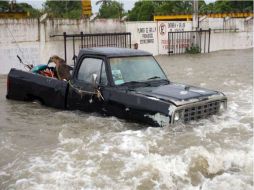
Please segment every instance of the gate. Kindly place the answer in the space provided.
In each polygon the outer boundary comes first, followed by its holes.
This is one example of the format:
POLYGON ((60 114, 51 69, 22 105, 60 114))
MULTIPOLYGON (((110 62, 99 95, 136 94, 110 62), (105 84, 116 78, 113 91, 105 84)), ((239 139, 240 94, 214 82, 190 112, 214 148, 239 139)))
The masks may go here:
POLYGON ((131 48, 131 33, 103 33, 89 34, 85 34, 82 32, 79 34, 67 34, 64 31, 63 35, 53 35, 49 36, 52 37, 63 36, 64 40, 64 54, 65 62, 67 59, 67 41, 71 41, 72 43, 73 54, 72 59, 74 63, 75 64, 77 57, 76 53, 76 49, 78 49, 77 54, 81 48, 102 47, 114 47, 131 48))
POLYGON ((179 54, 186 53, 186 51, 195 51, 199 53, 209 53, 210 51, 210 43, 211 29, 205 30, 199 29, 201 30, 191 31, 182 31, 172 32, 168 32, 168 51, 169 55, 174 54, 179 54))

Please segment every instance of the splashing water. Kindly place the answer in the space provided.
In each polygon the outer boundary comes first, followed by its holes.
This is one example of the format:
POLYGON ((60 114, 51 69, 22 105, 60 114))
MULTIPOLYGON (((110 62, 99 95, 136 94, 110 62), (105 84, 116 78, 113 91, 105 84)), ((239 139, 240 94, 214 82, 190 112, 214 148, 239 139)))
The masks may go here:
POLYGON ((236 51, 224 51, 207 54, 175 56, 171 57, 165 56, 156 57, 167 72, 171 80, 223 91, 228 97, 228 109, 225 113, 200 121, 161 128, 154 128, 124 121, 113 117, 103 117, 96 114, 87 114, 77 111, 65 111, 57 110, 30 103, 4 100, 6 75, 0 78, 0 115, 0 189, 31 190, 49 189, 56 190, 99 189, 165 189, 208 190, 227 189, 244 190, 253 189, 253 121, 252 102, 253 96, 252 77, 252 50, 240 50, 236 51))

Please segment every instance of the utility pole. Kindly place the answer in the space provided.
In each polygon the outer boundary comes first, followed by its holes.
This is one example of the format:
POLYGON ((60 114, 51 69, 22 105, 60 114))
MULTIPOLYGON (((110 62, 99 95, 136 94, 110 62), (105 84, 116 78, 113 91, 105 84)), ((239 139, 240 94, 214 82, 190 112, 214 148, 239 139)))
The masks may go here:
POLYGON ((15 13, 14 9, 15 11, 16 1, 17 0, 11 0, 10 3, 11 11, 14 11, 15 13))
MULTIPOLYGON (((195 31, 199 30, 198 29, 198 21, 199 23, 198 18, 198 0, 193 0, 193 14, 192 19, 193 17, 192 22, 192 30, 195 31)), ((200 42, 199 44, 200 39, 197 37, 199 37, 197 33, 196 31, 195 33, 193 33, 192 46, 199 46, 200 42)))
POLYGON ((198 28, 198 21, 199 23, 198 18, 198 0, 193 0, 193 18, 192 22, 193 30, 197 30, 198 28))

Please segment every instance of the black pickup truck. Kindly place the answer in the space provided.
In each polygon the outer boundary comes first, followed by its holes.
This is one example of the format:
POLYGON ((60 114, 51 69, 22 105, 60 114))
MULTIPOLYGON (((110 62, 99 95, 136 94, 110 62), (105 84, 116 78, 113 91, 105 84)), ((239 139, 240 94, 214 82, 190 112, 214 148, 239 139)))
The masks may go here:
POLYGON ((89 112, 98 112, 104 115, 115 116, 133 121, 142 122, 155 126, 163 126, 179 122, 186 122, 208 117, 222 112, 226 109, 227 103, 227 99, 223 93, 187 85, 175 83, 168 80, 165 74, 157 62, 151 54, 143 51, 121 48, 89 48, 80 50, 72 75, 72 79, 68 81, 61 80, 15 69, 11 69, 8 75, 7 94, 8 99, 31 101, 32 100, 38 100, 44 105, 62 109, 77 109, 89 112))

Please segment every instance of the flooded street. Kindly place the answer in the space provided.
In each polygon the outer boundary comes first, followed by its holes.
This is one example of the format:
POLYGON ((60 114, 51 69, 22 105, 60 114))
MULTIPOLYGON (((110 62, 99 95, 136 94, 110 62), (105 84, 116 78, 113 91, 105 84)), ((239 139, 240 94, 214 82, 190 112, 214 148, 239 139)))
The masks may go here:
POLYGON ((117 189, 126 190, 133 189, 146 190, 150 189, 189 190, 253 190, 253 119, 252 114, 253 86, 253 49, 243 50, 221 51, 208 54, 172 56, 156 56, 171 81, 184 83, 224 92, 228 98, 228 110, 223 114, 208 119, 190 123, 185 125, 181 124, 162 128, 156 128, 128 122, 112 117, 105 117, 95 114, 88 114, 77 111, 66 111, 49 108, 33 103, 6 100, 6 76, 0 76, 0 190, 66 190, 97 189, 117 189))

